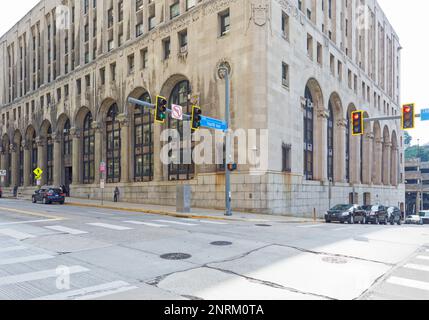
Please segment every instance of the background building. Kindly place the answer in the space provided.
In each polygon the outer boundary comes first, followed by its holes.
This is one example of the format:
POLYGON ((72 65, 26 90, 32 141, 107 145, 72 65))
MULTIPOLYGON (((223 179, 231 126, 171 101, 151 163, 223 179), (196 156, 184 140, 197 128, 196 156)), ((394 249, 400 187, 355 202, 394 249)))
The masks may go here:
MULTIPOLYGON (((161 126, 153 124, 153 115, 127 103, 129 96, 152 101, 157 94, 167 97, 170 103, 180 104, 190 110, 192 102, 198 101, 205 115, 224 118, 224 82, 216 75, 219 64, 226 64, 231 68, 232 129, 269 129, 269 169, 264 175, 249 175, 250 166, 242 166, 232 175, 233 209, 280 214, 311 215, 314 208, 321 215, 330 204, 347 202, 403 205, 405 190, 403 182, 403 139, 398 122, 377 122, 368 124, 363 138, 351 136, 348 121, 353 110, 363 109, 368 117, 399 114, 400 90, 400 46, 398 38, 376 1, 331 0, 327 1, 250 0, 85 0, 65 1, 43 0, 0 39, 0 91, 2 144, 0 166, 8 171, 5 186, 19 185, 30 192, 35 184, 31 171, 38 165, 44 170, 43 183, 70 184, 73 196, 101 198, 99 164, 107 163, 107 194, 113 194, 114 187, 119 186, 124 200, 160 204, 175 204, 175 188, 178 183, 192 184, 194 206, 222 209, 224 196, 224 175, 220 166, 162 165, 159 159, 161 126), (64 17, 56 7, 60 5, 68 6, 70 25, 64 28, 64 17)), ((170 121, 165 127, 181 127, 180 123, 170 121)))
POLYGON ((414 159, 406 162, 405 165, 406 193, 406 214, 414 214, 421 210, 429 210, 429 162, 422 162, 418 159, 414 159))

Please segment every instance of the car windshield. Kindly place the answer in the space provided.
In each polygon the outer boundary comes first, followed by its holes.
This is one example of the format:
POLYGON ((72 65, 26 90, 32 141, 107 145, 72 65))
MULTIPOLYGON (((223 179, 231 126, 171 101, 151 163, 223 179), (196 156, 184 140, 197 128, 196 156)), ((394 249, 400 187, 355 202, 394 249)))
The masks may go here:
POLYGON ((429 212, 421 212, 419 213, 420 217, 429 217, 429 212))
POLYGON ((374 211, 378 211, 380 207, 378 206, 372 206, 371 210, 374 211))
POLYGON ((339 211, 345 211, 350 209, 351 208, 353 207, 350 205, 338 205, 334 207, 330 210, 339 211))
POLYGON ((361 209, 367 210, 371 210, 372 207, 370 205, 366 205, 361 207, 363 208, 361 209))

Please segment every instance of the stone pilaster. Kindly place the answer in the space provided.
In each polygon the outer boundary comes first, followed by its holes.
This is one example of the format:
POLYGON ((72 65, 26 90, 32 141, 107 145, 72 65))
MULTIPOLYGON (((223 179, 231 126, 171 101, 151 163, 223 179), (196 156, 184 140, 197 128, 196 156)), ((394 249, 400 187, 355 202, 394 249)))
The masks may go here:
POLYGON ((318 180, 328 182, 327 163, 327 122, 329 117, 329 113, 327 109, 318 109, 315 114, 316 118, 317 116, 314 128, 314 139, 313 143, 314 151, 313 165, 314 175, 314 180, 318 180))
POLYGON ((53 182, 55 186, 59 186, 63 183, 62 178, 63 180, 63 171, 64 169, 62 163, 63 165, 62 156, 63 156, 62 151, 62 139, 61 135, 57 134, 58 135, 53 136, 53 158, 54 162, 53 169, 53 182))
POLYGON ((373 163, 373 183, 377 185, 381 185, 382 183, 382 154, 382 143, 383 143, 382 139, 377 138, 374 142, 373 163))
POLYGON ((95 185, 100 183, 100 177, 99 168, 100 164, 103 160, 102 152, 103 148, 102 144, 103 142, 102 135, 103 135, 102 131, 102 127, 99 123, 95 122, 93 122, 92 127, 94 130, 94 136, 95 141, 94 152, 95 174, 94 181, 95 185))
POLYGON ((30 145, 27 143, 25 143, 23 147, 24 149, 24 164, 23 168, 24 180, 24 187, 29 187, 31 184, 31 175, 33 174, 31 168, 31 154, 30 145))
POLYGON ((82 154, 81 149, 81 131, 75 128, 70 129, 70 134, 72 138, 72 151, 73 149, 72 158, 72 165, 73 169, 72 176, 73 174, 72 180, 72 184, 74 185, 78 185, 82 182, 81 173, 82 154))
POLYGON ((391 143, 384 143, 383 146, 383 184, 386 185, 390 185, 391 181, 390 180, 390 169, 391 147, 392 146, 391 143))
POLYGON ((346 169, 345 160, 346 162, 345 155, 345 140, 344 138, 346 134, 347 126, 347 120, 343 119, 336 122, 337 130, 338 134, 335 134, 334 139, 334 180, 338 182, 346 182, 346 176, 345 167, 346 169))
POLYGON ((130 163, 130 122, 125 114, 120 114, 118 118, 121 128, 121 183, 128 183, 130 180, 130 175, 129 171, 130 163))
POLYGON ((17 146, 14 144, 10 144, 11 162, 11 187, 14 187, 19 185, 19 154, 17 146))
POLYGON ((44 185, 47 183, 47 151, 46 140, 44 139, 38 138, 36 142, 38 147, 38 165, 43 171, 43 173, 41 179, 41 184, 44 185))
POLYGON ((374 138, 372 134, 368 133, 363 136, 363 179, 362 183, 365 184, 370 185, 372 182, 372 172, 373 154, 372 149, 373 151, 373 142, 374 138))

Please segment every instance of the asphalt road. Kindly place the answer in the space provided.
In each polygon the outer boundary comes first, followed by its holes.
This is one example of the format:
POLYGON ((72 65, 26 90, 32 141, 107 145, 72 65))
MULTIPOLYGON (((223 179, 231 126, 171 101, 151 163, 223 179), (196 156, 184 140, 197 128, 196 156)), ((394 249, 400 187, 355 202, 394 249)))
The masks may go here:
POLYGON ((389 226, 322 224, 291 224, 275 222, 190 220, 128 212, 68 206, 46 206, 23 201, 0 199, 0 299, 223 299, 230 300, 275 299, 429 299, 429 226, 389 226))

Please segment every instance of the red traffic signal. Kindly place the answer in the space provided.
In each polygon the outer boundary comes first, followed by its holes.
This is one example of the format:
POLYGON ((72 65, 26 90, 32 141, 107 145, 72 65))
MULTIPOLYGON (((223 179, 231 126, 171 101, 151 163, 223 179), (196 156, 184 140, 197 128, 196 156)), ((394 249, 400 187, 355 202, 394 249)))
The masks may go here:
POLYGON ((363 135, 364 133, 364 112, 362 111, 356 111, 352 112, 352 133, 354 136, 363 135))
POLYGON ((405 130, 414 129, 415 127, 415 105, 413 104, 405 104, 407 105, 403 105, 402 112, 402 129, 405 130))

